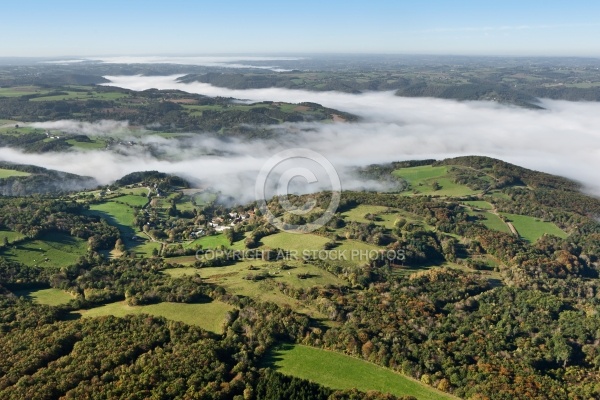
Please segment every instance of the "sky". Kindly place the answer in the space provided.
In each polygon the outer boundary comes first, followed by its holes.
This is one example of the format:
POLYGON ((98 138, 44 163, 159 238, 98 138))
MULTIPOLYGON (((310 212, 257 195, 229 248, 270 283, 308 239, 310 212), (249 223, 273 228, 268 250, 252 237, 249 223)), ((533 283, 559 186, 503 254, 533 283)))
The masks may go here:
POLYGON ((367 1, 343 0, 290 2, 286 1, 201 1, 105 0, 101 1, 47 0, 3 1, 0 29, 0 57, 54 57, 77 56, 241 54, 356 53, 429 54, 544 56, 583 56, 600 57, 600 18, 600 0, 515 0, 492 1, 377 0, 367 1))

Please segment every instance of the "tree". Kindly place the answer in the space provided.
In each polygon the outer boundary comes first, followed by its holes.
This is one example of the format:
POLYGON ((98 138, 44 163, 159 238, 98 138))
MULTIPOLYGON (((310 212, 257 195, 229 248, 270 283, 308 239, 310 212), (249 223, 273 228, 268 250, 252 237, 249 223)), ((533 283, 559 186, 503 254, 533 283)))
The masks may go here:
POLYGON ((235 232, 233 228, 230 229, 226 229, 224 232, 225 237, 227 238, 230 244, 232 246, 235 240, 235 232))
POLYGON ((116 250, 121 252, 125 250, 125 246, 121 238, 118 238, 115 244, 115 248, 116 250))
POLYGON ((448 380, 449 379, 444 378, 442 379, 441 379, 437 386, 437 389, 444 392, 448 392, 450 388, 450 384, 448 380))

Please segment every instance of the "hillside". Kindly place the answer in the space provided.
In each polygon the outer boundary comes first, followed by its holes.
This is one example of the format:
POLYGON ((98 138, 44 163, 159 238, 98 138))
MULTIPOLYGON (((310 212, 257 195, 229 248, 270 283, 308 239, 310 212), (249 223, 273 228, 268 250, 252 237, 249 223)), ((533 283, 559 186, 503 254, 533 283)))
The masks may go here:
POLYGON ((0 87, 0 147, 11 147, 37 153, 75 149, 89 150, 116 147, 130 141, 123 138, 123 126, 116 127, 107 133, 94 131, 87 133, 85 128, 74 131, 58 128, 44 128, 34 123, 62 120, 71 120, 76 116, 78 123, 86 122, 121 121, 132 128, 130 134, 140 136, 152 134, 170 138, 198 133, 217 133, 223 136, 250 138, 275 137, 274 127, 284 122, 312 122, 355 121, 357 117, 348 113, 324 107, 314 103, 294 104, 268 101, 257 103, 248 103, 229 98, 214 98, 177 91, 152 89, 139 92, 117 88, 91 85, 43 86, 29 86, 0 87))
POLYGON ((81 176, 30 165, 22 165, 5 162, 0 162, 0 195, 5 196, 24 196, 36 194, 54 194, 70 192, 97 187, 98 183, 94 178, 81 176))
MULTIPOLYGON (((48 197, 0 197, 0 281, 3 307, 1 347, 6 354, 0 393, 6 398, 18 398, 34 392, 44 396, 112 396, 122 390, 158 394, 163 389, 144 383, 142 374, 153 373, 180 395, 187 389, 176 382, 193 379, 198 390, 208 385, 227 398, 251 389, 256 394, 275 390, 283 397, 304 389, 314 398, 344 396, 343 377, 330 367, 320 376, 287 366, 285 359, 304 355, 283 353, 281 362, 271 352, 289 342, 349 355, 348 368, 369 371, 375 365, 402 374, 389 390, 419 399, 475 396, 523 398, 555 397, 567 390, 570 396, 598 396, 596 345, 600 328, 595 297, 600 288, 600 224, 596 221, 600 200, 579 193, 577 183, 484 157, 463 157, 454 159, 415 161, 372 166, 361 171, 368 176, 400 183, 400 193, 344 192, 337 212, 326 226, 310 234, 296 235, 275 230, 248 203, 227 209, 202 189, 192 189, 181 179, 154 171, 132 174, 105 188, 48 197), (188 369, 200 360, 214 366, 209 370, 188 369), (49 339, 56 345, 41 348, 49 339), (356 364, 360 358, 371 364, 356 364)), ((326 192, 291 199, 304 204, 308 196, 321 205, 329 200, 326 192)), ((30 167, 3 165, 4 170, 32 174, 44 172, 30 167)), ((363 381, 360 390, 386 390, 363 381)), ((274 198, 268 206, 277 213, 280 205, 274 198)), ((394 398, 373 392, 370 398, 394 398)), ((336 360, 343 371, 345 357, 336 360)))

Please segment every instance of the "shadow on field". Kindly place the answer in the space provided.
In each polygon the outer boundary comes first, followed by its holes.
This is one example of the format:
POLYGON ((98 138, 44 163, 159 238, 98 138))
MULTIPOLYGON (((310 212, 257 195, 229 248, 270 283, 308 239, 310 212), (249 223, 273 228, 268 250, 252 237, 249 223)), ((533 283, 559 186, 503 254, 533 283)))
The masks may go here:
POLYGON ((85 214, 102 218, 106 220, 109 224, 109 225, 117 227, 121 233, 124 240, 131 238, 136 234, 134 229, 132 227, 119 223, 116 218, 112 215, 104 211, 94 210, 86 210, 85 214))
POLYGON ((293 344, 285 343, 276 346, 272 349, 264 356, 259 365, 262 368, 270 368, 276 370, 282 369, 276 364, 283 360, 283 354, 287 351, 293 350, 293 344))

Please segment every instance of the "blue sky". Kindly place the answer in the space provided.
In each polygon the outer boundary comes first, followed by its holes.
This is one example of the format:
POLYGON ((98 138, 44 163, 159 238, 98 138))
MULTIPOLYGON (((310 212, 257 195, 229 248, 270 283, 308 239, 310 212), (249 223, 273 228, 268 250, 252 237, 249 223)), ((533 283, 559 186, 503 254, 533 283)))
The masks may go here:
POLYGON ((412 54, 556 55, 600 57, 600 0, 571 0, 433 1, 422 0, 372 1, 305 0, 300 2, 281 1, 191 1, 113 0, 91 1, 56 0, 50 1, 19 0, 2 2, 2 17, 0 25, 0 56, 40 56, 44 57, 110 55, 266 53, 389 53, 412 54))

